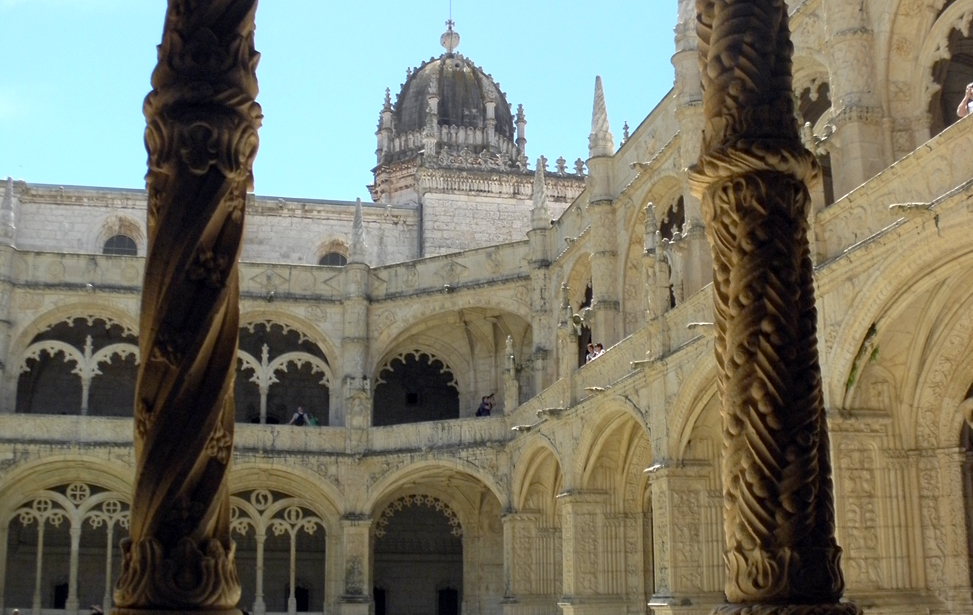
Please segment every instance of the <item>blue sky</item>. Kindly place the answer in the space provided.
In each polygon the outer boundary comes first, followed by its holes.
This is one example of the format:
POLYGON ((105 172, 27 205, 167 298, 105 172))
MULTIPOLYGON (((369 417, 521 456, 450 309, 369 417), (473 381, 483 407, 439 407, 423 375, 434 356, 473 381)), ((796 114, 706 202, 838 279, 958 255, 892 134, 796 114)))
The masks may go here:
MULTIPOLYGON (((375 130, 386 86, 396 95, 408 68, 443 52, 438 41, 449 13, 449 0, 357 0, 260 0, 257 16, 256 48, 263 54, 258 70, 265 119, 255 169, 257 194, 347 200, 366 198, 375 159, 375 130)), ((0 175, 38 183, 131 187, 144 187, 145 158, 141 104, 149 86, 166 5, 163 0, 0 0, 0 175)), ((549 159, 586 157, 595 74, 603 76, 610 122, 618 144, 624 120, 634 129, 673 84, 672 53, 677 0, 520 0, 453 0, 452 15, 462 39, 458 50, 494 76, 513 105, 525 104, 529 155, 532 161, 542 154, 549 159)))

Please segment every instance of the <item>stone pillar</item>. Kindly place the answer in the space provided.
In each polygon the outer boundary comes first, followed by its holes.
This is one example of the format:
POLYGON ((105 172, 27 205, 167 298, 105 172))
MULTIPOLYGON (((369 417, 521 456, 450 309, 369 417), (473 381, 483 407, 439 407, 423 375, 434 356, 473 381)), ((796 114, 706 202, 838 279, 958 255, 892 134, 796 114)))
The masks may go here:
POLYGON ((258 529, 255 537, 256 545, 256 568, 255 591, 253 607, 254 615, 266 615, 266 604, 264 598, 264 571, 265 567, 264 560, 264 552, 266 537, 266 532, 262 529, 258 529))
POLYGON ((653 557, 655 575, 653 595, 648 602, 655 615, 670 614, 709 613, 722 599, 719 572, 722 564, 720 535, 718 531, 721 503, 718 498, 711 497, 706 487, 709 464, 679 466, 679 468, 655 465, 649 472, 652 511, 653 557))
POLYGON ((372 571, 373 567, 372 560, 371 531, 372 519, 365 515, 347 515, 341 518, 343 545, 343 562, 344 578, 343 589, 339 604, 339 615, 369 615, 371 603, 372 571))
MULTIPOLYGON (((675 30, 675 51, 671 60, 675 70, 676 107, 674 113, 679 129, 679 148, 680 168, 687 168, 697 160, 704 121, 702 103, 702 94, 695 23, 694 0, 679 0, 678 11, 678 20, 675 30)), ((711 259, 706 239, 699 198, 684 184, 683 196, 685 221, 682 229, 678 229, 678 240, 673 246, 673 251, 677 252, 680 262, 678 279, 674 280, 674 286, 681 291, 682 297, 689 297, 711 281, 711 259)))
POLYGON ((816 345, 816 311, 806 222, 810 198, 806 184, 818 171, 815 159, 801 144, 794 115, 791 76, 791 44, 785 0, 697 0, 700 65, 703 80, 705 124, 700 159, 690 176, 694 192, 700 196, 713 256, 717 372, 723 419, 723 473, 726 580, 725 591, 729 603, 717 609, 722 613, 852 614, 861 612, 854 604, 839 603, 845 584, 840 568, 840 550, 834 536, 834 511, 828 430, 822 403, 821 378, 816 345))
POLYGON ((519 406, 520 394, 519 382, 517 378, 517 373, 516 358, 513 349, 513 337, 507 336, 505 343, 504 365, 503 376, 503 395, 504 403, 503 408, 505 414, 509 414, 515 410, 519 406))
POLYGON ((5 613, 5 605, 4 598, 6 574, 7 554, 7 545, 9 529, 9 524, 0 525, 0 613, 5 613))
POLYGON ((944 448, 933 450, 922 450, 918 456, 920 511, 923 528, 926 576, 929 587, 942 597, 949 612, 973 612, 971 597, 967 532, 962 484, 962 464, 966 455, 960 448, 944 448))
POLYGON ((77 615, 79 609, 78 588, 79 552, 82 528, 80 524, 76 526, 72 524, 69 529, 70 543, 68 595, 65 604, 65 610, 68 615, 77 615))
POLYGON ((578 367, 578 334, 572 321, 573 311, 570 302, 570 288, 564 283, 561 288, 561 297, 560 316, 557 329, 558 349, 558 379, 565 379, 568 398, 561 401, 565 407, 572 407, 577 400, 575 390, 575 379, 578 367))
MULTIPOLYGON (((13 179, 8 176, 0 213, 0 413, 15 411, 16 400, 12 398, 7 403, 8 392, 2 388, 6 380, 6 366, 12 358, 8 356, 11 324, 9 316, 13 287, 11 280, 12 266, 16 251, 16 228, 20 202, 15 197, 15 189, 13 179)), ((17 375, 12 375, 15 383, 17 375)))
POLYGON ((46 521, 45 517, 41 516, 36 518, 38 525, 38 533, 36 545, 35 574, 35 580, 34 591, 32 599, 32 615, 41 615, 42 601, 43 560, 44 540, 44 532, 46 521))
POLYGON ((586 181, 588 200, 587 208, 591 219, 590 256, 593 294, 591 308, 594 314, 593 341, 603 343, 606 349, 620 340, 620 298, 618 289, 617 236, 613 198, 614 173, 613 168, 614 143, 609 127, 605 98, 601 79, 599 75, 596 79, 591 132, 589 136, 589 158, 586 163, 589 171, 586 181))
MULTIPOLYGON (((618 291, 617 243, 613 200, 589 201, 588 211, 591 218, 590 257, 592 277, 592 308, 594 319, 592 330, 592 341, 603 343, 606 349, 619 341, 620 299, 618 291)), ((588 160, 589 169, 598 167, 596 160, 588 160)), ((606 158, 599 161, 610 165, 611 160, 606 158)), ((593 170, 589 177, 595 173, 593 170)))
POLYGON ((558 564, 553 560, 556 554, 556 535, 554 530, 541 527, 541 513, 508 513, 502 517, 504 532, 504 567, 505 589, 502 604, 504 615, 531 615, 552 610, 557 600, 554 574, 558 564))
POLYGON ((874 34, 869 16, 867 2, 848 2, 844 0, 826 0, 825 5, 825 47, 828 51, 830 96, 832 100, 832 123, 835 129, 828 149, 831 153, 835 197, 840 198, 884 169, 891 160, 891 152, 885 153, 885 137, 882 122, 884 116, 874 70, 874 34))
POLYGON ((371 424, 371 411, 369 378, 366 373, 368 353, 368 321, 369 303, 367 297, 370 269, 366 261, 363 216, 360 198, 356 205, 353 227, 353 233, 348 262, 345 266, 343 277, 344 289, 343 300, 344 328, 341 346, 343 374, 342 380, 344 395, 343 404, 343 415, 337 423, 352 429, 365 429, 371 424), (367 393, 367 400, 361 399, 362 393, 367 393))
POLYGON ((922 526, 919 497, 918 470, 918 451, 886 450, 885 455, 888 466, 889 520, 888 528, 889 550, 891 564, 889 574, 893 589, 924 589, 926 585, 923 546, 922 526))
POLYGON ((255 0, 201 0, 192 3, 170 0, 150 93, 142 106, 146 119, 145 143, 148 153, 148 244, 140 322, 140 357, 134 416, 134 448, 137 459, 129 538, 123 541, 122 571, 114 590, 117 615, 165 610, 234 614, 240 594, 230 530, 228 477, 233 451, 234 408, 233 397, 239 324, 239 258, 243 233, 246 196, 253 184, 252 165, 257 151, 261 109, 255 101, 257 86, 255 71, 259 56, 253 47, 255 0))
POLYGON ((536 576, 539 572, 535 557, 537 530, 540 515, 536 513, 509 513, 502 516, 504 544, 504 575, 505 583, 503 605, 505 615, 512 615, 523 611, 518 606, 521 598, 535 594, 536 576))
POLYGON ((549 375, 552 369, 548 364, 553 346, 553 329, 550 325, 551 306, 549 301, 550 275, 550 264, 552 259, 551 238, 551 216, 548 206, 545 178, 547 160, 542 155, 537 161, 535 169, 535 178, 532 197, 531 228, 527 233, 529 242, 530 254, 528 261, 531 285, 531 325, 533 334, 534 346, 532 353, 533 363, 533 395, 537 394, 550 384, 551 380, 549 375))
POLYGON ((829 423, 833 436, 834 465, 835 469, 836 535, 847 548, 842 561, 844 569, 848 571, 848 594, 874 591, 895 587, 892 581, 896 566, 895 562, 885 557, 886 546, 880 538, 881 528, 890 526, 882 493, 887 482, 880 479, 884 473, 884 459, 879 451, 888 449, 887 430, 892 416, 883 411, 854 410, 843 409, 831 413, 829 423))
POLYGON ((604 492, 588 492, 579 491, 558 496, 560 500, 562 529, 563 594, 558 605, 565 615, 591 615, 623 612, 625 607, 624 597, 614 592, 607 573, 609 567, 608 554, 605 542, 608 494, 604 492))

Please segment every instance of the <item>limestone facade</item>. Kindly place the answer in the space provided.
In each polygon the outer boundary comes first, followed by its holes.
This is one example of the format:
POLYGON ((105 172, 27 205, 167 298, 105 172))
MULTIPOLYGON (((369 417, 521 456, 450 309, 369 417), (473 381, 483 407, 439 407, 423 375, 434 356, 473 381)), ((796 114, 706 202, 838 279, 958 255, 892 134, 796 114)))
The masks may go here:
MULTIPOLYGON (((563 613, 706 613, 723 599, 721 425, 715 380, 709 250, 684 169, 698 154, 701 110, 691 0, 681 0, 675 42, 676 85, 617 149, 606 122, 593 121, 592 154, 581 174, 570 163, 524 164, 512 111, 503 147, 472 131, 482 148, 449 161, 454 131, 418 132, 408 156, 378 162, 372 202, 361 204, 364 258, 353 255, 355 203, 251 196, 240 276, 242 302, 235 459, 229 481, 243 606, 256 613, 535 615, 563 613), (579 368, 579 341, 589 334, 609 350, 579 368), (319 426, 286 426, 298 404, 318 418, 319 426), (474 417, 482 395, 497 398, 492 417, 474 417), (345 258, 344 267, 317 264, 332 252, 345 258), (483 150, 502 160, 489 170, 481 166, 483 150)), ((970 613, 973 511, 973 293, 968 282, 973 228, 973 125, 950 114, 973 73, 973 0, 790 1, 795 45, 795 95, 808 126, 804 135, 831 175, 813 188, 812 238, 824 393, 832 437, 837 523, 849 598, 874 613, 970 613)), ((133 475, 131 406, 137 360, 137 320, 145 243, 145 192, 7 182, 0 214, 0 611, 53 615, 107 602, 106 580, 120 571, 116 543, 125 532, 133 475), (133 240, 136 255, 103 254, 106 241, 120 234, 133 240)), ((385 142, 398 141, 389 100, 385 142)))

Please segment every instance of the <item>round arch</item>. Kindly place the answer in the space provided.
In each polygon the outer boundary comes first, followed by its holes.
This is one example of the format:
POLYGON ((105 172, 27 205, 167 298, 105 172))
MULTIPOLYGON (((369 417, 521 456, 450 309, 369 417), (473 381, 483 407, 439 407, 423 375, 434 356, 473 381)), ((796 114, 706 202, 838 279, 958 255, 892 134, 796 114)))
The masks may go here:
POLYGON ((331 535, 340 535, 341 529, 340 520, 344 506, 344 498, 340 490, 330 481, 318 474, 297 467, 268 467, 258 462, 235 462, 229 477, 229 490, 230 494, 261 489, 270 489, 304 499, 310 508, 325 521, 325 530, 331 535))
POLYGON ((955 228, 944 232, 934 244, 922 243, 927 249, 919 249, 925 234, 913 235, 910 244, 897 246, 897 252, 911 255, 908 259, 887 259, 881 267, 876 267, 860 286, 855 298, 856 309, 851 311, 839 327, 829 352, 822 352, 821 361, 827 368, 823 384, 826 405, 833 405, 843 398, 845 384, 862 342, 873 324, 893 318, 898 310, 904 309, 908 297, 915 296, 954 274, 968 272, 973 264, 973 249, 963 236, 967 229, 955 228), (928 247, 938 244, 955 247, 936 250, 928 247))
POLYGON ((114 213, 108 213, 100 220, 92 223, 89 229, 87 242, 91 251, 96 254, 102 254, 106 241, 114 236, 121 235, 128 237, 134 241, 139 256, 145 256, 146 234, 143 225, 133 216, 114 213))
POLYGON ((549 442, 536 438, 519 453, 514 469, 514 474, 512 484, 512 507, 518 511, 524 508, 533 477, 542 465, 546 463, 548 459, 552 460, 559 474, 563 476, 563 466, 560 456, 557 451, 549 442))
POLYGON ((132 494, 134 485, 134 469, 88 456, 70 454, 26 463, 6 474, 0 481, 0 523, 8 525, 12 511, 35 493, 73 482, 82 482, 99 486, 109 491, 124 494, 132 494), (127 472, 120 471, 124 468, 127 472))
MULTIPOLYGON (((600 451, 609 443, 605 434, 619 426, 621 421, 631 420, 640 428, 645 438, 650 440, 650 431, 645 421, 645 417, 641 410, 630 401, 617 395, 612 395, 598 406, 597 417, 593 422, 585 424, 581 438, 576 449, 578 454, 572 463, 570 483, 583 488, 586 482, 586 478, 590 470, 589 462, 597 458, 600 451)), ((570 468, 564 468, 565 474, 570 468)))
POLYGON ((373 347, 386 349, 391 347, 433 318, 456 313, 462 310, 480 309, 485 310, 496 310, 503 314, 514 315, 529 323, 531 318, 529 303, 506 297, 498 293, 485 294, 474 297, 464 297, 464 293, 452 293, 434 305, 417 304, 409 310, 399 310, 400 317, 391 310, 373 310, 370 314, 369 330, 381 332, 373 339, 373 347))
POLYGON ((13 338, 10 349, 10 356, 19 357, 32 342, 36 336, 59 323, 82 318, 91 320, 100 319, 119 324, 126 332, 137 336, 139 327, 137 315, 128 312, 114 305, 92 301, 85 301, 57 307, 41 314, 27 325, 13 338))
POLYGON ((277 324, 297 332, 320 348, 329 363, 337 374, 338 372, 340 353, 318 326, 308 319, 286 311, 260 308, 243 310, 244 304, 241 305, 240 328, 249 327, 259 323, 277 324))
MULTIPOLYGON (((462 475, 466 475, 489 490, 499 501, 503 511, 509 508, 509 498, 507 493, 499 487, 493 475, 471 462, 456 458, 439 458, 405 465, 380 478, 363 492, 364 496, 361 501, 357 502, 354 509, 363 511, 372 516, 385 507, 398 493, 406 485, 412 486, 416 481, 454 472, 462 475)), ((447 489, 441 489, 445 501, 453 502, 457 497, 447 489)), ((454 509, 459 508, 467 510, 457 504, 454 509)))

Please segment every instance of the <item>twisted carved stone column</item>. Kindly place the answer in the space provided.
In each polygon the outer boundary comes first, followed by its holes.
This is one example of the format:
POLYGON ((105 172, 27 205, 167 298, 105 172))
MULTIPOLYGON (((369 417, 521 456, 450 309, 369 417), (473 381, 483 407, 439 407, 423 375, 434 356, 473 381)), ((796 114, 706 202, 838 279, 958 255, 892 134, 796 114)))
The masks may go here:
POLYGON ((151 91, 145 100, 149 242, 140 323, 140 362, 135 409, 136 484, 131 513, 131 536, 123 542, 123 571, 115 586, 116 614, 165 610, 232 613, 240 597, 230 533, 227 477, 232 455, 234 416, 233 390, 238 332, 239 306, 238 267, 247 191, 252 188, 252 164, 257 151, 261 111, 255 100, 257 92, 256 67, 259 57, 253 47, 255 0, 170 0, 151 91))
POLYGON ((705 120, 700 161, 690 174, 694 192, 701 196, 713 256, 718 376, 723 418, 723 477, 727 575, 725 591, 730 604, 716 608, 718 613, 777 614, 858 614, 857 606, 839 602, 844 586, 834 528, 833 496, 827 427, 823 408, 816 339, 816 317, 806 215, 811 200, 805 182, 818 172, 814 158, 800 143, 791 94, 791 45, 785 0, 697 0, 697 22, 705 120))

